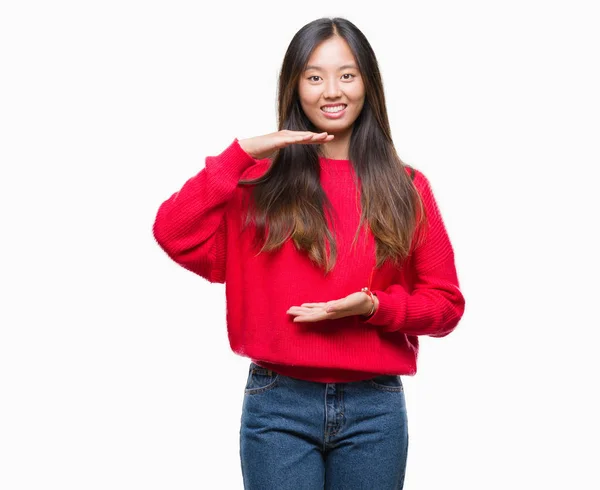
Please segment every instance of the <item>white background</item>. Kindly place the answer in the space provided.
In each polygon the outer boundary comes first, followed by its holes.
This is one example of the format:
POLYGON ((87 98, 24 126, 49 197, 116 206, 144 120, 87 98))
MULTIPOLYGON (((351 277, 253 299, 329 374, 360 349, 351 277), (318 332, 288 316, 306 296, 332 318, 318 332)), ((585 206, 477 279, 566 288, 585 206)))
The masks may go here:
POLYGON ((600 121, 599 18, 591 1, 471 1, 367 2, 331 1, 217 3, 209 7, 198 2, 107 0, 95 2, 3 2, 0 12, 1 306, 0 355, 0 488, 5 489, 242 489, 238 430, 249 361, 230 352, 226 333, 224 285, 212 284, 171 262, 155 242, 151 230, 157 207, 234 139, 276 131, 276 81, 283 55, 296 30, 322 16, 343 16, 355 23, 370 40, 380 63, 394 139, 401 158, 424 172, 431 181, 452 241, 467 309, 458 329, 445 339, 421 338, 418 375, 404 378, 411 436, 405 489, 598 489, 598 327, 598 179, 600 121))

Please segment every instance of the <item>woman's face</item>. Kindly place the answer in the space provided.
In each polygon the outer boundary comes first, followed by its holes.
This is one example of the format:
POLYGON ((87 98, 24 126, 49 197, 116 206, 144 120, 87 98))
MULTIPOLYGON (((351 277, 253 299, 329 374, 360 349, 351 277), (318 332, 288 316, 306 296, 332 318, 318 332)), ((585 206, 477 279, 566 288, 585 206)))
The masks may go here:
POLYGON ((345 40, 338 36, 334 36, 320 44, 312 53, 307 64, 307 68, 301 76, 298 88, 301 107, 308 118, 316 127, 320 131, 326 131, 331 134, 341 134, 350 129, 363 107, 365 96, 364 84, 353 54, 345 40))

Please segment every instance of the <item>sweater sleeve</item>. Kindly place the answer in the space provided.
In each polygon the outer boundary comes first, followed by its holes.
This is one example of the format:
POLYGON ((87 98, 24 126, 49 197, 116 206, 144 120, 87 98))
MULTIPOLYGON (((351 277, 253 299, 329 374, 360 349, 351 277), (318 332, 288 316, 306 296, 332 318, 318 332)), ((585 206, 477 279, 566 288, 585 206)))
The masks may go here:
POLYGON ((223 152, 216 156, 210 156, 205 159, 205 167, 196 175, 187 180, 181 188, 159 206, 153 226, 153 234, 157 242, 170 258, 183 267, 213 282, 225 283, 225 271, 227 234, 225 212, 227 205, 234 194, 238 182, 248 168, 257 162, 240 147, 237 137, 223 152))
POLYGON ((413 289, 410 293, 401 284, 393 284, 384 290, 373 290, 379 301, 379 305, 375 313, 369 318, 359 320, 363 323, 373 325, 383 332, 400 332, 410 335, 427 335, 433 337, 444 337, 453 331, 464 313, 465 300, 461 292, 454 259, 454 252, 434 195, 429 182, 425 176, 419 172, 419 178, 415 182, 423 201, 428 222, 422 242, 413 252, 414 274, 415 280, 413 289))

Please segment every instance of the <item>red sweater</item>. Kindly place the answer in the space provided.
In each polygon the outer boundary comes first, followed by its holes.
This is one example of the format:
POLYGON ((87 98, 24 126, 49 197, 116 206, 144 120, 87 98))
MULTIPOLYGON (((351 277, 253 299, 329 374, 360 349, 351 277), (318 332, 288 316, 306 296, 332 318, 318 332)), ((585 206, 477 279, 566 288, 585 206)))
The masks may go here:
POLYGON ((205 168, 185 182, 181 189, 160 205, 153 227, 154 238, 170 258, 183 267, 213 283, 225 283, 228 339, 233 352, 250 359, 257 364, 288 376, 319 382, 345 382, 365 379, 381 374, 415 375, 420 335, 443 337, 455 328, 463 314, 465 303, 456 273, 453 250, 428 180, 417 169, 414 182, 423 199, 429 222, 425 241, 414 251, 401 270, 386 262, 380 269, 375 269, 375 241, 370 231, 363 233, 352 253, 350 247, 360 219, 360 201, 352 177, 354 171, 350 161, 321 158, 321 184, 336 212, 335 235, 338 248, 337 262, 327 279, 315 264, 289 240, 277 251, 258 254, 252 249, 253 223, 241 233, 244 196, 248 197, 252 187, 236 185, 240 179, 255 178, 268 170, 270 159, 255 160, 242 149, 236 138, 220 155, 206 157, 205 168), (377 311, 368 319, 359 315, 315 322, 294 322, 287 310, 302 303, 338 300, 364 287, 369 285, 380 301, 377 311))

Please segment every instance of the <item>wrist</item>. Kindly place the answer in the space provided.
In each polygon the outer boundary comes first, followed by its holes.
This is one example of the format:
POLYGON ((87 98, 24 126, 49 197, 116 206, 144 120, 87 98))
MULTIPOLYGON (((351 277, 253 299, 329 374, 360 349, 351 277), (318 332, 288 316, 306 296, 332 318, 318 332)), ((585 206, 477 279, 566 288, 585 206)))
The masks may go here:
POLYGON ((251 149, 251 145, 249 144, 248 143, 249 138, 245 138, 247 139, 238 140, 238 144, 244 152, 250 156, 251 158, 256 159, 255 155, 254 154, 251 149))
POLYGON ((367 319, 371 317, 377 312, 379 304, 379 301, 376 295, 374 293, 373 297, 374 299, 374 303, 372 307, 372 313, 370 310, 370 313, 366 315, 366 317, 367 319))
POLYGON ((361 291, 365 292, 367 296, 365 303, 365 312, 361 314, 362 317, 367 319, 374 315, 377 310, 379 303, 379 301, 376 295, 372 293, 369 289, 365 287, 361 291))

